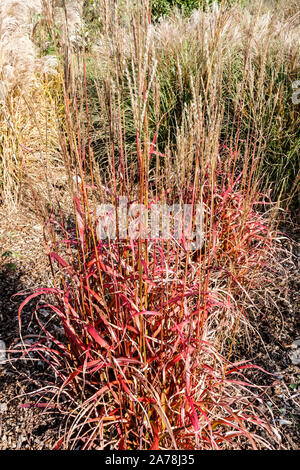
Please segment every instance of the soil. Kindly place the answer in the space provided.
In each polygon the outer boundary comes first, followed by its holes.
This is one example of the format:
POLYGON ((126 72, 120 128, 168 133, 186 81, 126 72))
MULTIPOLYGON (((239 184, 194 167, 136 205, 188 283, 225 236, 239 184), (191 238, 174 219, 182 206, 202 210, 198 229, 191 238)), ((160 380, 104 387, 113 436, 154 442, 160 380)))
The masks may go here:
MULTIPOLYGON (((40 222, 30 210, 1 217, 0 244, 0 339, 4 341, 7 348, 19 341, 18 307, 24 296, 12 297, 17 293, 29 292, 42 285, 49 285, 50 273, 47 257, 45 253, 42 229, 40 222)), ((20 408, 22 404, 30 402, 30 398, 24 396, 24 392, 28 392, 28 376, 34 377, 39 382, 43 383, 43 377, 37 372, 35 363, 16 363, 12 361, 0 366, 0 450, 15 449, 51 449, 58 430, 59 418, 55 413, 35 408, 20 408)), ((30 313, 36 303, 32 302, 31 307, 27 309, 23 320, 26 333, 30 335, 36 334, 30 313)))
POLYGON ((255 326, 247 343, 247 347, 240 347, 237 352, 237 356, 241 359, 248 357, 252 358, 252 362, 273 375, 267 375, 258 371, 252 374, 253 382, 265 386, 269 386, 264 399, 274 425, 280 433, 281 445, 283 449, 299 450, 300 438, 300 369, 299 364, 295 364, 294 356, 300 352, 300 318, 299 314, 300 300, 300 278, 299 274, 300 254, 300 234, 299 229, 295 224, 279 227, 286 238, 280 241, 276 256, 278 262, 279 272, 274 273, 274 282, 268 289, 262 292, 263 296, 256 298, 256 314, 250 315, 251 324, 255 326))
MULTIPOLYGON (((254 382, 269 386, 266 393, 265 402, 273 421, 280 434, 281 444, 274 444, 275 448, 290 449, 299 449, 300 435, 300 409, 299 405, 300 387, 300 368, 291 362, 291 352, 295 351, 293 343, 300 336, 298 311, 300 286, 299 273, 299 231, 288 226, 289 239, 282 240, 279 253, 281 272, 275 276, 275 283, 265 296, 257 299, 257 314, 253 315, 252 322, 256 330, 251 332, 247 342, 239 345, 235 353, 236 358, 250 359, 273 375, 267 375, 258 370, 253 373, 254 382)), ((42 285, 51 285, 51 275, 47 258, 44 248, 42 228, 33 211, 28 208, 21 213, 1 214, 0 243, 0 338, 9 347, 19 341, 18 308, 23 297, 13 297, 15 293, 29 292, 42 285)), ((47 382, 49 371, 33 362, 17 361, 12 360, 0 366, 0 450, 13 449, 35 450, 52 449, 59 436, 60 427, 64 418, 56 411, 37 408, 22 408, 21 406, 33 400, 24 394, 47 382), (35 380, 30 386, 29 377, 35 380)), ((33 335, 37 333, 32 317, 33 306, 37 303, 33 301, 25 310, 23 325, 27 335, 33 335)))

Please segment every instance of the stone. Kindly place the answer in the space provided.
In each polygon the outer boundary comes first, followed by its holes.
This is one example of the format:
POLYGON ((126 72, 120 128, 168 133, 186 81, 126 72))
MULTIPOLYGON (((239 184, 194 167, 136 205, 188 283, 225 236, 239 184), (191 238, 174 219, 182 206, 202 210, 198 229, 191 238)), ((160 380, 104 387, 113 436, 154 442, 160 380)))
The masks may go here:
POLYGON ((278 422, 279 424, 284 425, 292 425, 293 423, 289 420, 283 419, 279 419, 278 422))
POLYGON ((2 412, 6 412, 8 409, 7 403, 0 403, 0 413, 2 412))
POLYGON ((289 357, 293 365, 300 365, 300 348, 299 348, 295 350, 294 350, 289 353, 289 357))

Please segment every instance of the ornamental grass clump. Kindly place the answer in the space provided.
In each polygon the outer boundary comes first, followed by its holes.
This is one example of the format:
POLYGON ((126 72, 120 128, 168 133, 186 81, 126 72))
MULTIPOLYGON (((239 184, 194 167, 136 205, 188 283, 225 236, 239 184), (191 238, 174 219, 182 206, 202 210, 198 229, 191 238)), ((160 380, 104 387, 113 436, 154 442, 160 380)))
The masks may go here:
POLYGON ((246 338, 250 324, 246 313, 253 307, 256 290, 268 283, 268 267, 272 267, 275 236, 273 203, 262 182, 263 131, 256 120, 250 120, 247 131, 242 132, 241 111, 249 76, 244 76, 242 89, 234 106, 233 127, 224 138, 224 123, 230 113, 221 99, 223 83, 222 50, 217 48, 223 14, 216 6, 210 14, 199 13, 203 21, 212 21, 210 33, 215 40, 202 54, 204 80, 192 74, 190 66, 184 69, 182 61, 190 62, 185 43, 180 45, 169 35, 175 49, 177 85, 167 95, 160 94, 164 68, 160 59, 166 52, 158 38, 165 37, 164 28, 174 26, 161 24, 158 31, 150 32, 150 18, 138 4, 132 21, 117 16, 118 10, 106 12, 105 34, 113 39, 101 49, 101 74, 94 84, 101 106, 98 118, 101 157, 96 155, 89 89, 91 72, 84 51, 78 60, 77 79, 72 76, 72 62, 65 76, 63 118, 58 140, 68 177, 74 212, 67 219, 61 206, 59 221, 51 215, 44 228, 47 251, 53 276, 52 285, 38 289, 22 302, 19 309, 19 322, 21 332, 23 309, 34 298, 43 297, 34 312, 41 334, 30 343, 23 337, 23 357, 44 361, 49 367, 49 384, 41 390, 37 406, 56 407, 66 419, 55 449, 182 449, 275 448, 281 438, 269 420, 262 402, 266 387, 252 383, 251 370, 260 367, 237 356, 236 338, 246 338), (131 28, 130 40, 122 42, 120 34, 124 25, 131 28), (180 106, 168 106, 168 99, 178 99, 180 106), (180 101, 188 87, 188 100, 180 101))
MULTIPOLYGON (((82 174, 74 198, 76 229, 69 232, 61 225, 63 236, 59 241, 53 230, 47 246, 56 281, 55 287, 37 289, 19 307, 19 319, 21 328, 23 307, 36 296, 49 295, 53 301, 36 307, 35 316, 42 330, 39 340, 28 347, 24 341, 24 353, 30 356, 34 353, 43 358, 52 369, 56 378, 51 387, 53 394, 49 406, 55 404, 67 417, 65 431, 55 448, 105 449, 214 449, 251 447, 272 449, 272 428, 259 409, 263 387, 255 386, 243 372, 256 367, 247 361, 231 361, 235 337, 248 323, 244 310, 251 299, 251 291, 264 282, 264 268, 272 255, 273 237, 267 218, 258 211, 258 204, 265 202, 257 192, 249 196, 249 189, 242 184, 242 174, 228 173, 221 158, 216 159, 214 171, 209 167, 202 177, 197 170, 193 183, 181 191, 175 198, 169 190, 154 196, 145 184, 140 184, 138 198, 128 198, 120 213, 120 195, 96 184, 86 184, 82 174), (170 208, 175 203, 190 207, 190 223, 195 232, 184 231, 185 221, 179 214, 168 220, 168 230, 164 231, 166 220, 162 212, 155 234, 147 229, 145 211, 164 198, 170 208), (106 196, 104 211, 92 205, 92 195, 98 192, 106 196), (39 313, 41 307, 53 313, 46 323, 39 313), (263 428, 271 438, 263 437, 256 428, 263 428), (61 331, 59 338, 53 333, 53 325, 61 331), (200 210, 200 218, 196 213, 196 205, 200 210), (120 216, 126 223, 120 226, 120 216), (197 245, 192 244, 199 234, 197 245), (178 232, 179 224, 184 228, 178 232)), ((142 152, 137 169, 143 180, 146 154, 142 152)))

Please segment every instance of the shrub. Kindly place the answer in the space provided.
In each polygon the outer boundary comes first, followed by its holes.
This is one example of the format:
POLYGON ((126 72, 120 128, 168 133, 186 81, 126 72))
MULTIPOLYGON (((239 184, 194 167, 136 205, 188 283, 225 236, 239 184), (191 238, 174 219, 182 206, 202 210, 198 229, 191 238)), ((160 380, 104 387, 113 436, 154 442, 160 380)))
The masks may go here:
POLYGON ((168 15, 176 8, 180 9, 182 13, 189 17, 193 10, 201 8, 208 8, 213 3, 217 3, 222 4, 227 6, 231 6, 235 3, 245 3, 241 0, 218 0, 214 2, 213 0, 152 0, 152 18, 155 20, 168 15))
POLYGON ((171 12, 173 8, 177 7, 183 10, 185 14, 189 14, 194 9, 198 8, 204 4, 203 0, 185 0, 181 1, 177 0, 173 0, 169 1, 165 0, 159 1, 161 0, 152 0, 152 14, 155 20, 165 15, 167 15, 171 12))

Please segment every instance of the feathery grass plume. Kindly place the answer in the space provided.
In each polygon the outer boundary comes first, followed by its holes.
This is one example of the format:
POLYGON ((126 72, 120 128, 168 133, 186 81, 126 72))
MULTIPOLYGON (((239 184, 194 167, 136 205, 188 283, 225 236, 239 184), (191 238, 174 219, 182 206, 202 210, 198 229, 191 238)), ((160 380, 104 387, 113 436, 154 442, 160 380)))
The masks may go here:
MULTIPOLYGON (((0 113, 1 140, 0 145, 0 161, 1 201, 14 208, 28 192, 28 186, 31 186, 36 201, 51 200, 50 190, 52 183, 46 181, 50 176, 49 170, 59 165, 58 146, 58 123, 56 109, 56 96, 61 88, 60 77, 57 70, 57 59, 54 55, 44 56, 34 43, 34 31, 43 16, 48 12, 48 1, 32 0, 21 1, 5 0, 1 2, 0 11, 0 113)), ((56 179, 52 173, 51 180, 56 179)))
POLYGON ((69 42, 71 48, 75 49, 82 45, 83 17, 83 0, 61 0, 63 1, 57 2, 57 6, 55 12, 55 17, 57 24, 62 28, 63 34, 62 41, 69 42))
POLYGON ((0 18, 0 55, 1 59, 0 106, 0 125, 1 129, 0 148, 0 160, 1 202, 11 207, 17 207, 21 201, 35 205, 32 198, 37 202, 51 201, 53 193, 53 187, 56 183, 58 166, 62 174, 61 159, 58 152, 58 136, 59 124, 57 112, 57 108, 62 87, 61 76, 57 70, 57 59, 53 55, 39 57, 40 52, 33 42, 32 35, 37 18, 46 13, 47 3, 36 1, 16 1, 6 0, 1 3, 0 18))
POLYGON ((33 19, 34 15, 41 15, 42 11, 42 4, 41 0, 25 0, 21 1, 13 0, 2 0, 0 8, 0 74, 2 85, 7 93, 11 92, 17 87, 28 89, 35 81, 35 74, 37 67, 42 73, 47 72, 55 73, 55 68, 57 64, 52 56, 49 64, 45 56, 41 62, 37 56, 37 51, 35 46, 31 39, 31 35, 33 28, 33 19))

